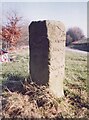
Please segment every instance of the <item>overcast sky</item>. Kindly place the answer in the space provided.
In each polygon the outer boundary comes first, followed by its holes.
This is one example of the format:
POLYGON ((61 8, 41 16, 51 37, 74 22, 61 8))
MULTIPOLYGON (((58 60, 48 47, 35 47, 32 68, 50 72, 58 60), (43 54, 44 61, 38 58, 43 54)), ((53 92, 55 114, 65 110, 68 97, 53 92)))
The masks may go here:
POLYGON ((5 15, 8 11, 9 13, 13 10, 18 12, 19 14, 19 15, 23 16, 23 18, 29 21, 29 22, 33 20, 35 21, 36 20, 45 20, 43 19, 51 20, 55 20, 63 22, 65 24, 66 30, 71 27, 72 27, 76 26, 81 28, 86 36, 87 34, 87 4, 86 0, 84 1, 86 2, 3 2, 2 5, 2 13, 3 19, 5 15))

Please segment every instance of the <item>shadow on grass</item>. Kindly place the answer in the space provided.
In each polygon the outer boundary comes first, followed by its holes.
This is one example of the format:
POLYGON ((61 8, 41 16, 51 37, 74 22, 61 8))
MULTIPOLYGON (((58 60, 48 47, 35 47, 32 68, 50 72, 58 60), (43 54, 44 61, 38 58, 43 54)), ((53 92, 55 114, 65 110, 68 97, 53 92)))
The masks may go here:
POLYGON ((17 75, 13 74, 9 74, 11 73, 7 74, 5 77, 7 78, 3 81, 2 82, 2 88, 3 92, 5 90, 10 90, 12 92, 21 92, 22 93, 24 88, 23 85, 25 81, 25 79, 29 80, 27 79, 29 79, 30 82, 29 76, 26 78, 24 77, 18 74, 17 75))

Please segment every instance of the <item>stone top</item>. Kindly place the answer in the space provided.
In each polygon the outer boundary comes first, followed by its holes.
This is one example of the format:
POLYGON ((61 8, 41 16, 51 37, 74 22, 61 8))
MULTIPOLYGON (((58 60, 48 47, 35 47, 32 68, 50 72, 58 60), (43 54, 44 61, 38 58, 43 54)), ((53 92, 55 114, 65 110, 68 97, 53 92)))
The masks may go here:
POLYGON ((45 22, 47 24, 51 24, 56 25, 61 27, 59 28, 63 31, 65 31, 65 27, 63 23, 61 21, 49 20, 41 20, 37 21, 32 21, 30 25, 30 26, 34 23, 38 23, 45 22))

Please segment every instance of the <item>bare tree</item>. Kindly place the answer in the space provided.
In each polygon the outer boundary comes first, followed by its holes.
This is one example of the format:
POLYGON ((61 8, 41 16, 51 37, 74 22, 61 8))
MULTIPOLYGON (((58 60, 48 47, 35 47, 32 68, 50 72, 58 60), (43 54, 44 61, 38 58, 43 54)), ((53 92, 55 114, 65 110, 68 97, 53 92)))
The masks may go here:
POLYGON ((21 26, 18 24, 21 22, 21 18, 23 17, 19 17, 16 13, 17 12, 12 12, 12 14, 9 14, 7 17, 7 21, 5 25, 2 25, 2 30, 1 28, 0 34, 2 38, 3 41, 7 42, 7 48, 9 48, 15 46, 18 42, 18 41, 21 36, 21 26))

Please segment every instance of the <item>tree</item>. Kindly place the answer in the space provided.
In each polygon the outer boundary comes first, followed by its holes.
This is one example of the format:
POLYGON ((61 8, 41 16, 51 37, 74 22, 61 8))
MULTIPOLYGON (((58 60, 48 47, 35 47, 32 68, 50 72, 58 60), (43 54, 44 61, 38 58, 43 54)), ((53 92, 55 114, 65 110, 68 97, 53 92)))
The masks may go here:
POLYGON ((75 41, 80 40, 85 37, 84 36, 84 35, 82 31, 79 27, 72 27, 74 28, 69 28, 67 32, 66 33, 66 45, 68 45, 75 41))
POLYGON ((19 26, 19 22, 21 21, 21 17, 18 17, 16 13, 17 12, 12 12, 12 15, 8 15, 6 24, 1 26, 3 27, 2 28, 0 32, 1 38, 2 36, 2 41, 5 41, 7 44, 7 48, 8 48, 12 47, 16 45, 18 41, 21 36, 21 26, 19 26))

